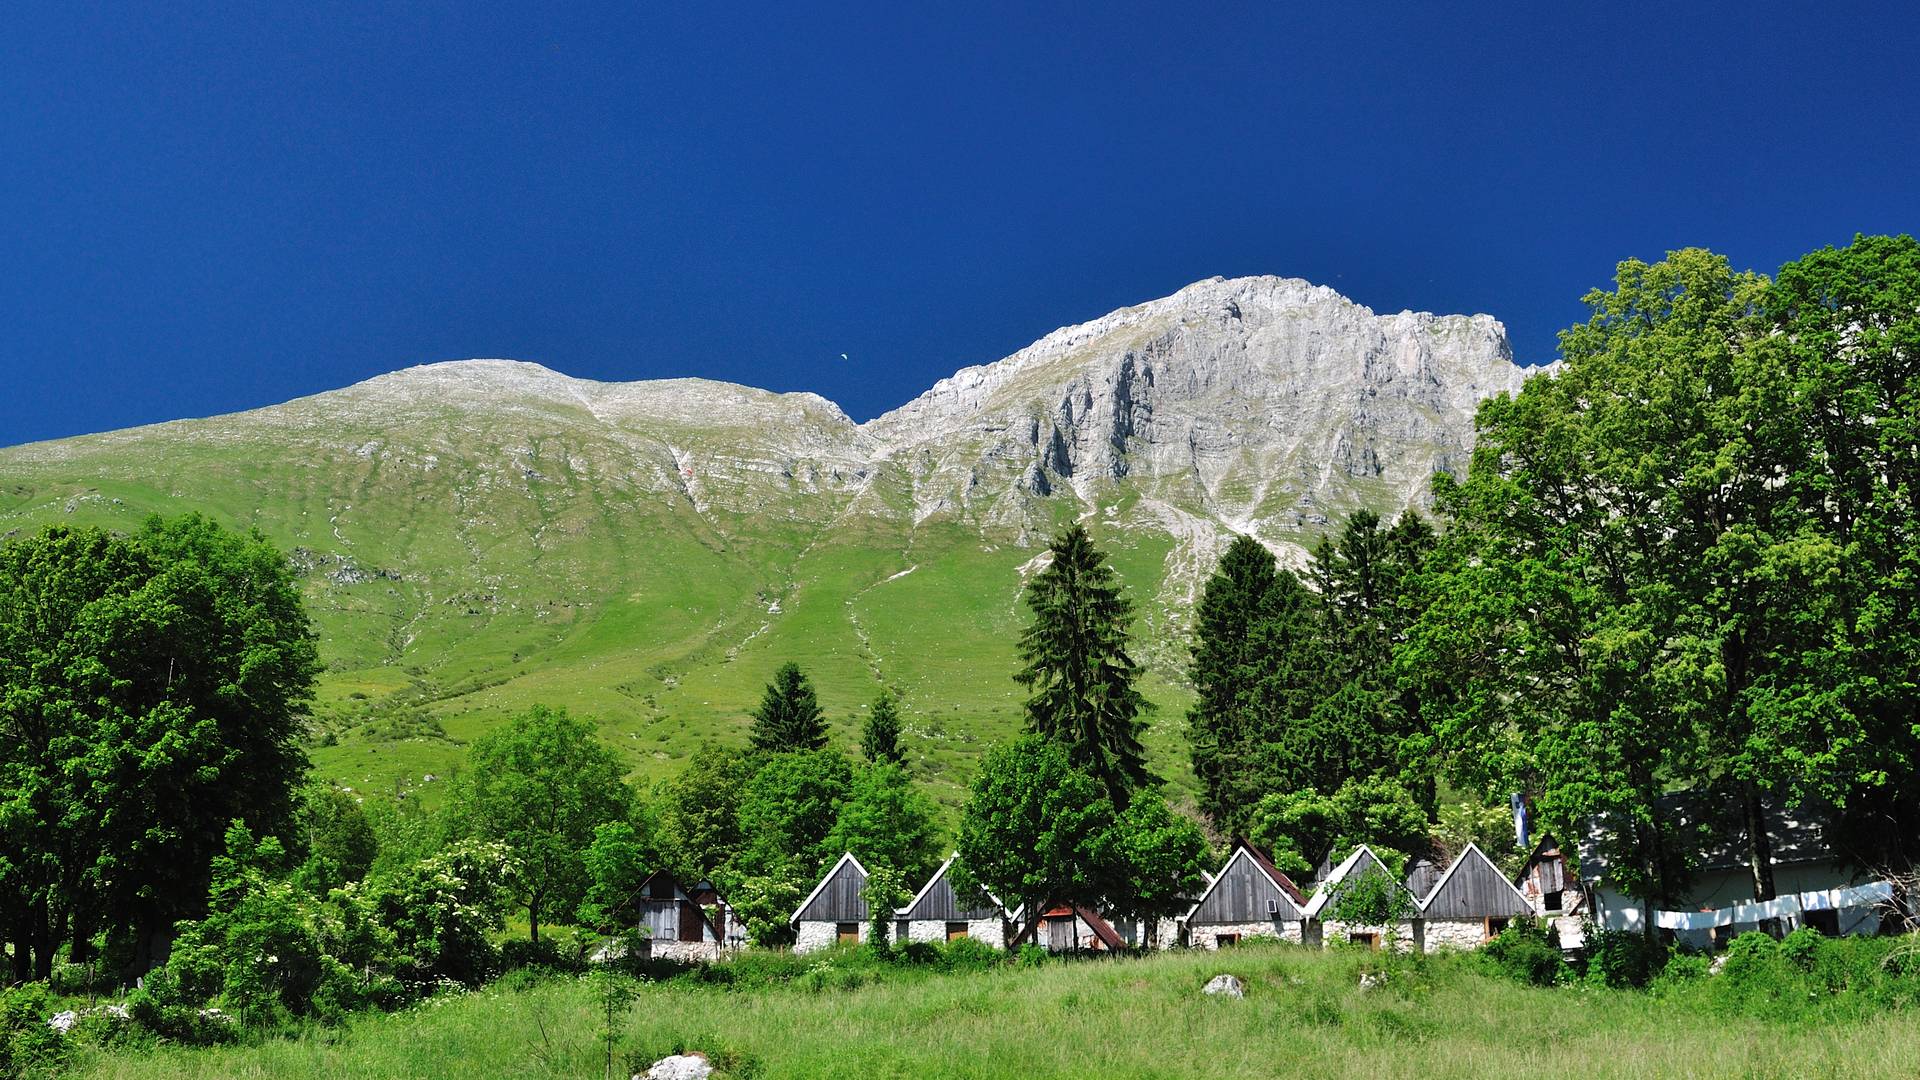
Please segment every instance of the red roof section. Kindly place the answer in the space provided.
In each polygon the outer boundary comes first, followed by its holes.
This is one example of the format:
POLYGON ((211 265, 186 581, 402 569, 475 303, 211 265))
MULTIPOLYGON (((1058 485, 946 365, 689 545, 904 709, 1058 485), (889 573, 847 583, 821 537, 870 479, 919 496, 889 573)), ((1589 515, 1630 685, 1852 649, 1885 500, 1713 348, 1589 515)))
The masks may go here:
POLYGON ((1125 949, 1125 943, 1115 930, 1099 915, 1085 908, 1075 907, 1072 911, 1088 924, 1095 934, 1108 949, 1117 951, 1125 949))
POLYGON ((1267 856, 1251 844, 1243 844, 1250 858, 1254 860, 1257 866, 1287 893, 1297 906, 1304 906, 1306 900, 1302 892, 1288 875, 1278 869, 1267 856))

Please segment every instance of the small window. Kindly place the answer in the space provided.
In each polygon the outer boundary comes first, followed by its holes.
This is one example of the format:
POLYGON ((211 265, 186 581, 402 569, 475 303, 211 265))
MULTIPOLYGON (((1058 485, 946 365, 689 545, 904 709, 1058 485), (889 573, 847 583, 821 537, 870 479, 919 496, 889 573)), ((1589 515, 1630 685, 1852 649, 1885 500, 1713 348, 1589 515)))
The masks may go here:
POLYGON ((1240 941, 1241 935, 1237 933, 1222 933, 1215 936, 1216 947, 1223 948, 1237 945, 1240 941))
POLYGON ((1489 940, 1497 936, 1509 927, 1510 919, 1502 917, 1491 917, 1486 920, 1486 936, 1489 940))
POLYGON ((967 922, 946 922, 945 927, 945 936, 948 941, 963 939, 969 936, 967 922))
POLYGON ((1802 916, 1804 925, 1825 936, 1839 937, 1839 912, 1835 909, 1805 911, 1802 916))
POLYGON ((1351 932, 1349 936, 1349 942, 1353 944, 1362 944, 1376 950, 1380 947, 1380 935, 1376 933, 1362 932, 1351 932))
POLYGON ((860 937, 859 930, 861 926, 856 922, 841 922, 836 924, 837 942, 844 944, 858 944, 860 937))
POLYGON ((1543 910, 1548 913, 1559 913, 1563 911, 1563 901, 1564 893, 1561 889, 1544 893, 1542 900, 1543 910))

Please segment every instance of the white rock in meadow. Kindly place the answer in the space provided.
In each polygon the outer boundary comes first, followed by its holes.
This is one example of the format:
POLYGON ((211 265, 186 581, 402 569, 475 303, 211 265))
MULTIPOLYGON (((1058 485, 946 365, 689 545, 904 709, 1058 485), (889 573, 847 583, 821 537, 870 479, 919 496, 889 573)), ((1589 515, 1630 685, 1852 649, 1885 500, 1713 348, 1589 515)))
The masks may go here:
POLYGON ((1204 994, 1218 996, 1225 996, 1233 998, 1243 998, 1245 994, 1244 982, 1236 977, 1229 974, 1220 974, 1211 979, 1202 990, 1204 994))
POLYGON ((669 1056, 654 1063, 645 1074, 635 1074, 632 1080, 706 1080, 714 1072, 707 1058, 698 1052, 669 1056))

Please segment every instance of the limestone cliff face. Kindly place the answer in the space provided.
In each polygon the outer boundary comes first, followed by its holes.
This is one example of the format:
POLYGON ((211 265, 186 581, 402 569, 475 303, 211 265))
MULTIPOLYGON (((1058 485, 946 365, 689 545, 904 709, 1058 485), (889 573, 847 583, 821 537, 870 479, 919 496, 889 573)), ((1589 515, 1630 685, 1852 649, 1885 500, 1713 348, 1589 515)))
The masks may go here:
POLYGON ((882 460, 908 474, 916 516, 954 515, 992 525, 1018 525, 1044 517, 1035 501, 1066 494, 1093 508, 1131 490, 1158 516, 1185 515, 1281 543, 1314 531, 1332 516, 1365 504, 1386 513, 1423 502, 1434 470, 1463 467, 1471 441, 1473 411, 1481 399, 1519 386, 1527 371, 1514 364, 1502 324, 1488 316, 1378 315, 1330 290, 1293 279, 1259 277, 1201 281, 1168 297, 1059 330, 1000 362, 960 371, 909 404, 866 425, 882 460))

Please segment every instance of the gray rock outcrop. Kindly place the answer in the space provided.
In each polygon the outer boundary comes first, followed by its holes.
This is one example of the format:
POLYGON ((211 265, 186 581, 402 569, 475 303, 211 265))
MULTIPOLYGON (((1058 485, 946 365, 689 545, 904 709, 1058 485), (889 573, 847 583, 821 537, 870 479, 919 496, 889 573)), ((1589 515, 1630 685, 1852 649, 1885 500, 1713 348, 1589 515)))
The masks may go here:
POLYGON ((1242 980, 1230 974, 1220 974, 1212 978, 1203 988, 1203 993, 1210 996, 1223 996, 1237 999, 1245 997, 1245 985, 1242 980))

